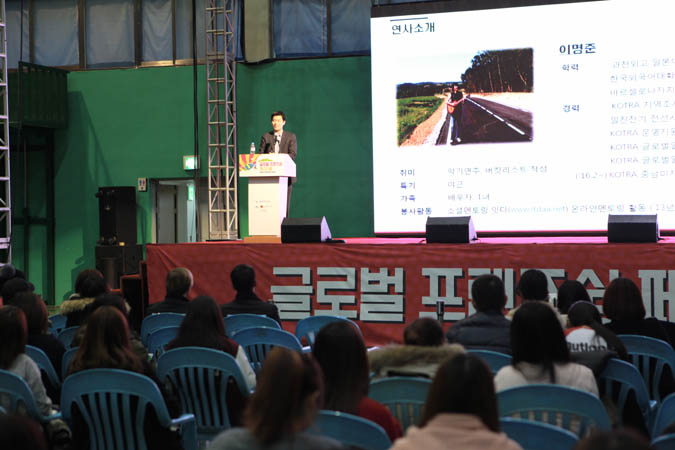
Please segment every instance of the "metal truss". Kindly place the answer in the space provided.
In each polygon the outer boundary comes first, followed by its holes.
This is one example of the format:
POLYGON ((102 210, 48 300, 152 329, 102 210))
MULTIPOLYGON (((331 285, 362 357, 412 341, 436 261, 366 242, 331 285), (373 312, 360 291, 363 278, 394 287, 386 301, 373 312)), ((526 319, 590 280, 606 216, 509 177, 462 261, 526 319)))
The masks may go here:
POLYGON ((237 184, 238 167, 236 145, 236 99, 234 19, 234 9, 236 0, 206 0, 206 60, 208 124, 208 181, 209 203, 209 239, 214 240, 238 239, 238 217, 237 184))
POLYGON ((11 262, 11 202, 10 179, 10 165, 9 120, 7 70, 7 44, 5 0, 0 0, 0 122, 0 266, 11 262))

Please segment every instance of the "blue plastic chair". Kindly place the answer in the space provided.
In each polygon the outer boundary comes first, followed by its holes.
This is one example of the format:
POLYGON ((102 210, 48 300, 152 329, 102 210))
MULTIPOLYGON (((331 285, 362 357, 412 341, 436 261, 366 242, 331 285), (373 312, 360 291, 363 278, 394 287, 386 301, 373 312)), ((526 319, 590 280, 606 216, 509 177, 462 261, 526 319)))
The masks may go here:
POLYGON ((656 415, 653 426, 652 436, 656 437, 663 433, 663 430, 675 420, 675 393, 672 393, 665 398, 661 403, 656 415))
POLYGON ((280 329, 264 327, 259 327, 255 328, 248 328, 235 333, 232 338, 234 340, 243 347, 246 352, 250 363, 257 375, 260 372, 263 361, 273 346, 280 346, 297 351, 302 352, 302 346, 296 337, 290 333, 280 329))
POLYGON ((75 335, 79 329, 79 326, 69 327, 64 329, 58 333, 57 338, 65 347, 67 349, 71 348, 72 341, 75 335))
POLYGON ((4 407, 0 406, 0 415, 6 415, 7 413, 4 407))
POLYGON ((511 355, 493 351, 480 349, 467 349, 468 352, 480 357, 488 365, 494 376, 502 367, 510 365, 512 361, 511 355))
POLYGON ((393 415, 400 423, 404 432, 411 425, 418 424, 427 395, 431 380, 423 378, 407 377, 392 377, 381 379, 371 382, 368 396, 372 399, 377 401, 387 406, 393 415))
POLYGON ((55 389, 59 389, 61 385, 61 379, 57 373, 51 361, 43 350, 34 346, 26 345, 25 350, 26 355, 32 359, 46 376, 49 382, 55 389))
POLYGON ((25 380, 13 373, 5 370, 0 370, 0 394, 6 395, 9 399, 9 404, 4 406, 8 407, 6 412, 14 413, 12 412, 23 411, 35 420, 43 424, 55 419, 61 418, 61 413, 57 413, 50 415, 43 415, 39 410, 35 401, 33 394, 25 380))
POLYGON ((604 406, 599 398, 587 392, 565 386, 546 384, 531 384, 502 390, 497 393, 500 418, 508 416, 552 424, 573 432, 578 436, 585 436, 593 429, 609 430, 611 427, 609 418, 604 406))
POLYGON ((159 357, 157 371, 159 378, 163 382, 167 379, 178 393, 183 412, 195 414, 197 426, 197 438, 201 441, 209 441, 222 431, 231 427, 227 406, 227 384, 230 377, 235 381, 240 393, 246 398, 249 394, 241 369, 235 359, 230 355, 221 351, 202 347, 183 347, 167 351, 159 357))
POLYGON ((61 380, 65 380, 66 379, 71 361, 77 352, 80 347, 72 347, 65 352, 62 358, 61 380))
POLYGON ((265 327, 281 329, 280 324, 275 320, 265 315, 249 314, 244 313, 238 314, 229 315, 224 317, 224 323, 227 336, 231 338, 235 333, 244 329, 263 326, 265 327))
POLYGON ((318 435, 332 438, 342 443, 346 446, 356 447, 365 450, 385 450, 390 448, 392 444, 387 434, 381 426, 369 420, 350 414, 336 411, 322 410, 317 415, 313 426, 309 428, 308 432, 318 435))
POLYGON ((67 318, 66 316, 60 314, 56 314, 49 317, 49 321, 50 325, 48 329, 48 332, 53 335, 56 336, 64 329, 66 328, 67 318))
POLYGON ((656 450, 675 450, 675 434, 668 434, 655 438, 651 443, 651 449, 656 450))
POLYGON ((161 426, 165 428, 180 427, 184 448, 188 450, 197 450, 195 418, 193 414, 183 414, 173 420, 169 415, 166 405, 157 385, 149 378, 137 373, 115 369, 93 369, 79 372, 68 377, 64 382, 62 390, 61 405, 62 414, 65 420, 72 424, 73 405, 77 406, 87 427, 92 450, 124 449, 133 450, 147 450, 146 437, 144 431, 144 420, 151 406, 161 426))
POLYGON ((330 323, 338 321, 346 321, 354 325, 360 331, 360 330, 356 323, 346 318, 340 316, 326 315, 315 315, 317 316, 312 316, 302 319, 296 324, 295 335, 301 343, 304 338, 309 346, 312 347, 316 337, 321 328, 330 323))
POLYGON ((546 423, 505 417, 500 419, 500 428, 508 437, 516 442, 525 450, 570 450, 575 446, 578 441, 578 437, 573 433, 556 426, 546 423))
POLYGON ((640 373, 634 365, 612 357, 608 362, 606 366, 598 378, 599 384, 601 394, 606 394, 615 402, 620 416, 623 413, 626 401, 630 391, 634 392, 639 407, 647 430, 651 430, 656 411, 657 402, 649 399, 646 385, 640 373))
POLYGON ((148 339, 147 346, 148 353, 157 357, 165 352, 165 346, 178 335, 178 332, 181 326, 167 326, 162 328, 156 329, 149 334, 148 339))
POLYGON ((636 335, 617 335, 625 345, 633 364, 638 368, 646 383, 650 394, 650 398, 660 402, 661 398, 659 390, 659 384, 666 365, 670 366, 671 373, 675 376, 675 350, 666 342, 658 339, 636 335))
POLYGON ((184 314, 174 313, 158 313, 154 314, 150 314, 143 319, 141 326, 141 341, 147 348, 149 335, 155 330, 169 326, 180 326, 185 316, 184 314))

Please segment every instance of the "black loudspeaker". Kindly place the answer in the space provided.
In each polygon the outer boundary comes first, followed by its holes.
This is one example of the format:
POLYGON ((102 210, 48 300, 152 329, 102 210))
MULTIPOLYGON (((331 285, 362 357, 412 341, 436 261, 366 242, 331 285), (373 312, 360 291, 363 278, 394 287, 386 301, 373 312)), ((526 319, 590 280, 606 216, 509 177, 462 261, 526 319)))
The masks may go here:
POLYGON ((111 288, 116 289, 120 288, 120 277, 123 275, 139 274, 139 265, 142 258, 142 245, 108 246, 97 245, 95 249, 96 268, 101 272, 111 288))
POLYGON ((99 200, 99 215, 100 237, 98 244, 105 245, 113 245, 120 244, 131 245, 137 243, 136 206, 136 194, 135 187, 123 186, 117 187, 100 187, 96 195, 99 200))
POLYGON ((295 218, 285 217, 281 226, 281 239, 283 243, 297 243, 322 242, 331 239, 331 233, 324 217, 310 218, 295 218))
POLYGON ((145 313, 143 297, 143 285, 141 275, 125 275, 121 277, 120 286, 121 295, 124 298, 131 308, 129 315, 129 326, 139 333, 145 313))
POLYGON ((471 216, 459 216, 457 217, 428 217, 426 224, 426 239, 427 243, 468 243, 478 238, 472 221, 471 216))
POLYGON ((657 220, 657 215, 609 215, 607 231, 608 242, 631 242, 635 243, 652 242, 658 242, 659 238, 659 232, 657 220))

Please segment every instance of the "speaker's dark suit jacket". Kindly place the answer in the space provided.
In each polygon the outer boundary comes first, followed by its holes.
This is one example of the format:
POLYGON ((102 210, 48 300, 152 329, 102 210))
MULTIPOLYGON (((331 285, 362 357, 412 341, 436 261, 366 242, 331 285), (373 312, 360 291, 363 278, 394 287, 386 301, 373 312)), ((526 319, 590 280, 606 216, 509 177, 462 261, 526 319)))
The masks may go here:
MULTIPOLYGON (((290 155, 293 160, 295 160, 297 153, 297 142, 295 134, 287 131, 283 131, 279 147, 279 153, 285 153, 290 155)), ((274 132, 268 132, 263 134, 261 138, 260 148, 262 153, 274 153, 274 132)), ((289 185, 296 181, 296 177, 289 178, 289 185)))

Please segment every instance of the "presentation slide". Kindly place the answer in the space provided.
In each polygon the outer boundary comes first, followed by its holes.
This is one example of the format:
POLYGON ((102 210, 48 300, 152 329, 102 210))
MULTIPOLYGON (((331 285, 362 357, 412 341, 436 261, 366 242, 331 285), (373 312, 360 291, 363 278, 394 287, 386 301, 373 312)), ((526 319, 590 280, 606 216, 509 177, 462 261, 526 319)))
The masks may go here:
POLYGON ((606 231, 608 214, 657 214, 660 229, 675 229, 675 49, 672 36, 672 4, 670 0, 610 0, 517 7, 425 13, 421 3, 413 14, 397 15, 395 9, 373 8, 371 30, 374 211, 375 233, 424 233, 427 217, 471 216, 477 232, 546 231, 606 231))

